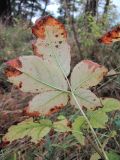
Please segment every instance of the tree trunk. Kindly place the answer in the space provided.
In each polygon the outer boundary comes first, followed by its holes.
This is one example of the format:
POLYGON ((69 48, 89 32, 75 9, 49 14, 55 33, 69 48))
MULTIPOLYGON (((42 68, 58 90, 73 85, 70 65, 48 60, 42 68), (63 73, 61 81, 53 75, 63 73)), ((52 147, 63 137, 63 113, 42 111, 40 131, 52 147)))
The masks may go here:
POLYGON ((88 13, 95 17, 97 13, 98 1, 99 0, 87 0, 85 8, 85 13, 88 13))
POLYGON ((110 4, 110 0, 106 0, 106 2, 104 8, 104 14, 107 14, 109 5, 110 4))
POLYGON ((0 17, 2 20, 3 21, 8 20, 6 19, 11 17, 11 4, 10 0, 1 0, 0 3, 0 17))

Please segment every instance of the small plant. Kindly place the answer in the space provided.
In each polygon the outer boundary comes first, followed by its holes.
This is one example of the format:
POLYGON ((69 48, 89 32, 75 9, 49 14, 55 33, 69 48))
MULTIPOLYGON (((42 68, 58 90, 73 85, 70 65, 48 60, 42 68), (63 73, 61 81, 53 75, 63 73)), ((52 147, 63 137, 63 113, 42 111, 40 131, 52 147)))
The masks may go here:
MULTIPOLYGON (((28 106, 24 108, 24 113, 31 117, 16 125, 11 126, 8 131, 3 137, 3 142, 7 141, 11 142, 18 139, 23 138, 26 136, 31 137, 31 142, 37 143, 52 130, 56 132, 60 132, 72 134, 81 145, 85 145, 85 140, 87 138, 97 152, 91 158, 91 160, 96 156, 108 160, 109 154, 111 153, 104 151, 105 147, 105 143, 101 141, 99 137, 96 133, 96 129, 106 129, 108 120, 109 120, 108 113, 116 110, 120 110, 120 103, 117 99, 109 98, 98 98, 95 94, 91 92, 90 87, 96 86, 103 78, 107 75, 108 71, 105 67, 98 64, 89 60, 84 60, 77 64, 74 68, 71 74, 70 73, 70 63, 71 59, 70 52, 70 47, 67 42, 67 34, 63 24, 62 24, 51 16, 47 16, 35 22, 37 23, 32 27, 33 34, 38 38, 33 44, 34 55, 30 56, 22 56, 7 62, 5 72, 10 82, 19 87, 21 91, 35 93, 35 97, 31 100, 28 106), (63 116, 58 116, 57 121, 54 121, 49 118, 53 113, 57 112, 69 103, 81 111, 81 115, 75 118, 71 121, 63 116), (37 121, 34 120, 34 117, 39 117, 37 121), (70 74, 70 80, 68 78, 70 74), (91 132, 92 136, 90 137, 91 132)), ((115 137, 117 133, 113 134, 108 133, 111 135, 108 137, 115 137)))

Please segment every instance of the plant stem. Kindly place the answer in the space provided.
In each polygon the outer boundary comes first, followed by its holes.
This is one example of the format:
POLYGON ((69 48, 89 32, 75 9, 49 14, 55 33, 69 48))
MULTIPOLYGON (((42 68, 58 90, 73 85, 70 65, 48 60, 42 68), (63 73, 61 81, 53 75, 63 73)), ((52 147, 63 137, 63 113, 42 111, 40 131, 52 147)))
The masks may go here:
POLYGON ((95 139, 96 139, 98 147, 100 148, 103 153, 105 160, 109 160, 103 148, 102 147, 102 146, 93 128, 89 120, 84 112, 78 102, 73 92, 72 91, 72 95, 75 101, 81 112, 89 126, 95 139))
MULTIPOLYGON (((85 119, 89 126, 93 135, 97 142, 97 145, 101 150, 105 159, 105 160, 109 160, 103 148, 102 147, 102 146, 93 128, 89 120, 83 110, 79 104, 75 95, 69 81, 64 70, 59 62, 59 60, 53 49, 53 46, 51 45, 51 50, 52 50, 53 56, 54 56, 59 68, 60 68, 66 80, 71 91, 71 93, 77 105, 85 119)), ((50 44, 53 44, 52 43, 50 39, 49 38, 50 43, 50 44)), ((48 32, 47 31, 48 37, 50 37, 48 32)))

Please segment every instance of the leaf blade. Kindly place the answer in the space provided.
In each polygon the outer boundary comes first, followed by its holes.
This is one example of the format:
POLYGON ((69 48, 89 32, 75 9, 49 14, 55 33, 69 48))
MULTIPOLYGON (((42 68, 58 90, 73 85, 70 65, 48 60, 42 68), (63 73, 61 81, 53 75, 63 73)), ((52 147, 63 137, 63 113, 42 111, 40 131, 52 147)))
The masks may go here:
POLYGON ((42 93, 35 96, 30 102, 26 110, 26 112, 28 115, 32 113, 37 112, 41 114, 39 115, 50 115, 54 113, 59 111, 60 110, 67 104, 68 100, 68 94, 60 91, 48 91, 43 93, 42 93))
POLYGON ((72 72, 71 77, 71 85, 73 90, 75 90, 79 88, 83 88, 88 89, 90 87, 97 85, 103 78, 107 73, 108 72, 106 68, 103 66, 101 66, 98 64, 89 60, 84 60, 82 61, 75 66, 72 72))
POLYGON ((80 116, 76 118, 72 125, 72 132, 74 136, 78 141, 80 144, 84 145, 85 143, 85 138, 81 130, 83 125, 84 125, 85 121, 84 117, 82 116, 80 116))
POLYGON ((107 127, 105 126, 108 121, 108 117, 106 113, 101 111, 101 109, 94 111, 92 113, 92 111, 87 114, 90 116, 90 122, 93 128, 103 128, 107 127))
POLYGON ((30 119, 25 120, 20 123, 17 124, 19 125, 14 125, 9 128, 8 132, 4 135, 3 140, 3 141, 7 141, 11 142, 15 140, 25 138, 23 137, 27 136, 31 137, 31 141, 35 143, 36 143, 40 140, 47 134, 48 134, 51 128, 52 124, 53 123, 49 120, 44 120, 43 123, 44 121, 44 125, 39 123, 33 122, 33 118, 28 118, 30 119), (34 135, 33 133, 34 131, 34 135))
POLYGON ((18 67, 18 65, 13 63, 18 63, 17 60, 7 61, 8 67, 11 67, 17 71, 20 72, 18 75, 14 75, 16 74, 11 70, 7 70, 6 75, 7 75, 10 82, 13 83, 19 87, 22 91, 27 92, 37 93, 49 90, 54 90, 57 88, 63 90, 67 90, 67 83, 64 77, 59 68, 55 65, 51 63, 41 60, 39 57, 35 56, 21 56, 23 57, 19 57, 19 63, 21 63, 21 67, 18 67), (11 75, 10 73, 11 71, 11 75))
MULTIPOLYGON (((81 88, 80 88, 76 90, 75 89, 74 93, 76 97, 78 102, 81 106, 82 107, 84 107, 88 110, 93 110, 98 107, 102 105, 101 104, 99 98, 93 93, 89 90, 81 88)), ((71 105, 73 105, 77 108, 79 107, 77 106, 75 101, 73 97, 71 95, 71 100, 70 101, 71 105)))
POLYGON ((102 111, 107 113, 108 112, 115 111, 116 110, 120 110, 120 101, 116 99, 112 98, 106 98, 102 99, 101 97, 101 102, 103 106, 103 108, 101 108, 102 111))
POLYGON ((42 59, 46 59, 53 62, 57 64, 56 62, 56 58, 57 58, 64 71, 67 77, 70 72, 70 63, 71 59, 70 54, 70 47, 67 42, 67 33, 65 29, 63 24, 56 19, 51 16, 46 16, 41 19, 37 20, 35 24, 32 28, 33 33, 37 38, 37 40, 33 43, 33 47, 35 55, 36 55, 42 58, 42 59))

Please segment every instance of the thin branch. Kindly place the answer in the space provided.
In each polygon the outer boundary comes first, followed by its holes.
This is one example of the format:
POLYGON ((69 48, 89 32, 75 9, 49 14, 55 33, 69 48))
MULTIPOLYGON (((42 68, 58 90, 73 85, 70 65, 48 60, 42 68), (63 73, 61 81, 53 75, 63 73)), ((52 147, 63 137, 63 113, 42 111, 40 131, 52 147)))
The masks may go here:
POLYGON ((48 4, 48 0, 45 0, 45 4, 42 14, 43 17, 45 15, 47 6, 48 4))

